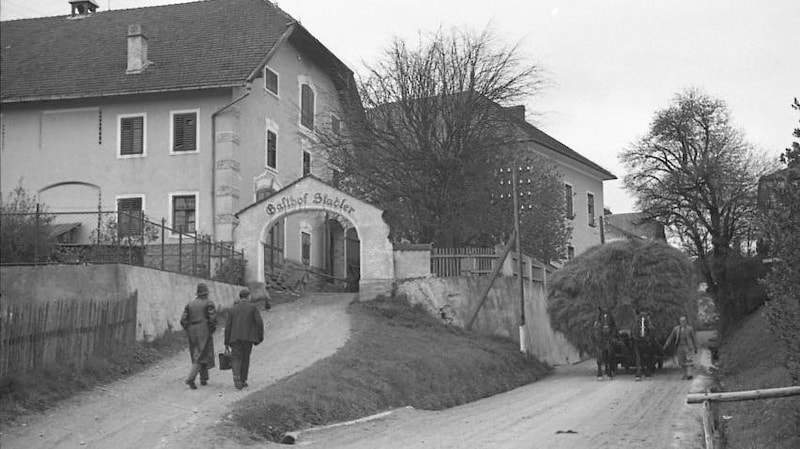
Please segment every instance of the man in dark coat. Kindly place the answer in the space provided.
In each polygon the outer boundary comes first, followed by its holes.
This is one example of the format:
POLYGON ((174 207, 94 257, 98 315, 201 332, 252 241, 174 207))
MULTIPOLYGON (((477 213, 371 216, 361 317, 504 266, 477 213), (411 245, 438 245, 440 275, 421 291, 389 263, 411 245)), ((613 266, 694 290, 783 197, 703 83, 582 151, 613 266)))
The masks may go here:
POLYGON ((690 373, 690 351, 693 351, 695 355, 698 352, 695 332, 692 326, 687 324, 687 320, 685 316, 679 317, 679 325, 674 328, 662 348, 666 351, 669 346, 673 344, 676 346, 676 355, 682 367, 683 371, 682 379, 692 379, 693 376, 690 373))
POLYGON ((190 355, 192 363, 192 369, 184 382, 192 389, 196 389, 195 380, 199 372, 201 385, 207 385, 209 377, 208 369, 215 367, 215 355, 213 341, 213 333, 216 328, 217 322, 215 304, 208 298, 209 292, 206 283, 198 283, 196 293, 196 298, 185 306, 181 319, 181 325, 186 332, 188 337, 190 355))
POLYGON ((255 305, 249 302, 250 291, 246 288, 240 291, 239 298, 230 311, 226 322, 224 342, 226 349, 230 347, 231 352, 233 380, 236 388, 241 389, 248 386, 247 383, 251 352, 253 345, 257 345, 264 340, 264 326, 260 313, 255 305))

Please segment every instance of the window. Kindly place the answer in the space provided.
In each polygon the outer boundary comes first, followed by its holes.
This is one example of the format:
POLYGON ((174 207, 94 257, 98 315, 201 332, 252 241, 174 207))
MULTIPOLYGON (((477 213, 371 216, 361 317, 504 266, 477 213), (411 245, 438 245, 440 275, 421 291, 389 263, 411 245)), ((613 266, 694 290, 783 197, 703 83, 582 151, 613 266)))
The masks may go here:
POLYGON ((142 226, 144 218, 143 209, 143 197, 128 197, 124 198, 117 198, 117 221, 118 237, 121 238, 133 236, 137 236, 142 234, 142 226))
POLYGON ((171 125, 172 135, 172 153, 198 152, 197 139, 198 130, 197 121, 197 111, 182 111, 180 112, 172 112, 172 121, 171 125))
POLYGON ((261 188, 256 191, 256 197, 254 201, 259 202, 269 197, 276 192, 275 191, 275 190, 271 188, 261 188))
POLYGON ((331 171, 332 171, 331 176, 331 185, 336 188, 340 188, 341 186, 342 181, 343 177, 343 173, 340 169, 332 168, 331 171))
POLYGON ((264 72, 264 85, 265 89, 274 94, 278 96, 278 74, 272 70, 265 67, 264 72))
POLYGON ((141 113, 140 115, 122 116, 119 117, 119 156, 145 156, 145 116, 141 113))
POLYGON ((588 220, 589 226, 594 227, 596 226, 594 197, 594 194, 590 193, 587 193, 588 220))
POLYGON ((311 242, 311 238, 310 234, 305 232, 301 232, 301 253, 302 263, 305 265, 310 265, 311 242))
POLYGON ((573 204, 573 189, 571 185, 565 183, 565 205, 566 215, 568 219, 575 219, 573 204))
POLYGON ((301 84, 301 125, 310 130, 313 130, 314 126, 315 102, 315 95, 310 85, 306 84, 301 84))
POLYGON ((336 136, 340 136, 341 134, 341 121, 337 116, 333 115, 331 117, 331 130, 336 136))
POLYGON ((267 130, 266 141, 266 158, 265 162, 267 167, 271 168, 276 169, 277 165, 277 134, 271 130, 267 130))
POLYGON ((304 177, 310 174, 311 174, 311 155, 309 152, 305 151, 303 152, 302 169, 302 176, 304 177))
POLYGON ((196 233, 196 194, 190 194, 188 195, 172 195, 171 199, 172 207, 171 211, 172 215, 171 226, 174 230, 184 233, 196 233))

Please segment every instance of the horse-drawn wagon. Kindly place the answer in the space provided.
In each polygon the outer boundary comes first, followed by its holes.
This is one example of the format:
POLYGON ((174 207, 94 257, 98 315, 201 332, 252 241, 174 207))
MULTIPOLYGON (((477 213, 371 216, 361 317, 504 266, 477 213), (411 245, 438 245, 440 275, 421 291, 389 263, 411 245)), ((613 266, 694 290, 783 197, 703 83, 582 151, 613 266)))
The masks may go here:
MULTIPOLYGON (((630 329, 623 329, 618 332, 614 345, 614 357, 616 364, 628 372, 633 369, 637 368, 636 352, 634 338, 630 329)), ((649 371, 662 370, 665 360, 669 358, 663 350, 662 346, 655 337, 653 343, 649 346, 652 353, 652 365, 649 371)))

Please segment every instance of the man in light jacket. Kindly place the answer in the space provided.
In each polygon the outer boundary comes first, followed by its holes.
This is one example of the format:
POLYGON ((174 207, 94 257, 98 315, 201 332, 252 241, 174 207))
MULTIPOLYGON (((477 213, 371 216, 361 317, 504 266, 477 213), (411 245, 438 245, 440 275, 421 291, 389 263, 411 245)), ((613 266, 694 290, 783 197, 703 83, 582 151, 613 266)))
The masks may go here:
POLYGON ((679 318, 679 325, 674 328, 664 344, 663 348, 665 352, 670 345, 676 345, 676 355, 682 367, 683 371, 682 379, 692 379, 693 376, 690 373, 690 351, 693 351, 695 355, 698 351, 695 333, 693 327, 687 324, 687 320, 685 316, 679 318))
POLYGON ((224 344, 231 352, 233 378, 235 387, 240 390, 248 386, 247 381, 252 347, 262 342, 264 338, 264 326, 260 313, 255 305, 249 302, 250 291, 246 288, 239 292, 239 298, 229 312, 225 328, 224 344))

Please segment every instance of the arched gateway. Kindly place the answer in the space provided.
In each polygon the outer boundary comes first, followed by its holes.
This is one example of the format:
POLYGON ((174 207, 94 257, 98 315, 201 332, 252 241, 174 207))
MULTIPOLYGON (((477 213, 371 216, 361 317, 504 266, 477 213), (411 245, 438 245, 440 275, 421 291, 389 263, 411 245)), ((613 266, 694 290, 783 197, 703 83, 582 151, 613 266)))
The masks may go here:
POLYGON ((362 300, 371 299, 380 294, 390 294, 394 277, 393 246, 389 240, 389 228, 382 218, 382 210, 326 184, 314 176, 309 175, 289 185, 270 196, 247 207, 236 214, 239 222, 234 231, 234 238, 238 248, 243 249, 247 262, 246 280, 264 282, 264 253, 262 249, 271 227, 285 217, 296 213, 318 211, 331 213, 342 218, 354 226, 360 240, 360 269, 359 296, 362 300))

